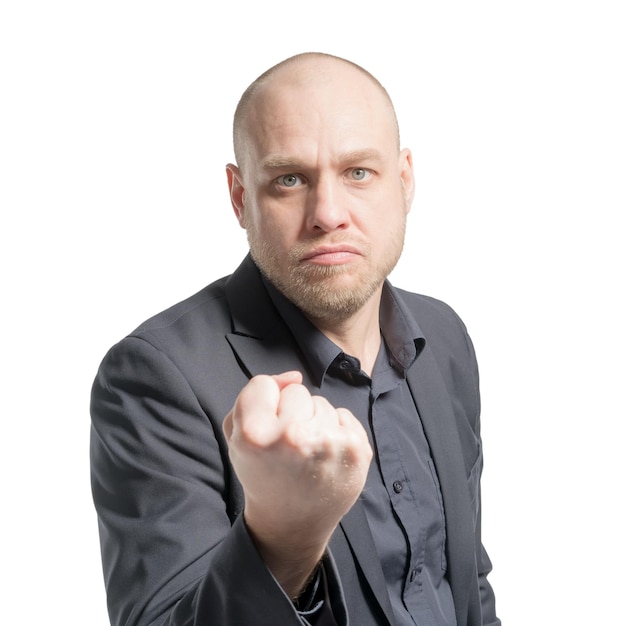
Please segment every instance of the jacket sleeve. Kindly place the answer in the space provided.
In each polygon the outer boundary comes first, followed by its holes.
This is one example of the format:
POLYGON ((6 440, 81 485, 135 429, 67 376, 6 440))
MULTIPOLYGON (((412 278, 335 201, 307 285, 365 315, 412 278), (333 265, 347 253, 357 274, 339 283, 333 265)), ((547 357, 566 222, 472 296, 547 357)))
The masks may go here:
POLYGON ((456 399, 454 409, 457 415, 457 430, 462 446, 474 526, 474 546, 476 566, 477 591, 476 602, 472 602, 468 623, 478 626, 500 626, 501 622, 496 615, 495 598, 493 590, 488 580, 492 565, 482 542, 481 521, 482 506, 481 501, 481 480, 483 468, 483 452, 481 434, 481 405, 479 383, 479 372, 473 343, 463 322, 449 306, 441 302, 430 300, 438 314, 434 318, 437 322, 448 319, 452 323, 446 327, 443 333, 439 327, 434 333, 438 339, 430 345, 437 354, 437 360, 447 385, 456 399))
POLYGON ((473 426, 474 432, 478 442, 478 457, 469 473, 468 484, 470 494, 471 504, 475 513, 475 539, 477 572, 481 617, 481 626, 501 626, 501 620, 496 616, 495 595, 487 576, 492 571, 492 564, 482 542, 482 518, 481 480, 483 468, 483 451, 480 430, 480 412, 481 406, 479 388, 479 376, 476 356, 473 344, 463 323, 459 320, 464 332, 469 359, 471 366, 473 385, 475 389, 476 405, 475 418, 473 426))
MULTIPOLYGON (((247 532, 241 516, 233 515, 229 503, 234 481, 219 421, 207 415, 185 377, 168 357, 145 340, 131 336, 113 347, 103 360, 92 388, 91 470, 93 499, 97 510, 104 574, 110 619, 114 626, 180 625, 224 626, 269 625, 300 626, 304 622, 262 561, 247 532)), ((336 574, 329 556, 324 569, 330 577, 336 574)))
POLYGON ((501 621, 496 615, 495 597, 494 592, 489 581, 488 576, 492 569, 492 564, 482 542, 481 529, 481 497, 480 480, 483 464, 482 450, 469 479, 471 497, 476 517, 475 527, 476 543, 476 557, 481 617, 481 626, 501 626, 501 621))

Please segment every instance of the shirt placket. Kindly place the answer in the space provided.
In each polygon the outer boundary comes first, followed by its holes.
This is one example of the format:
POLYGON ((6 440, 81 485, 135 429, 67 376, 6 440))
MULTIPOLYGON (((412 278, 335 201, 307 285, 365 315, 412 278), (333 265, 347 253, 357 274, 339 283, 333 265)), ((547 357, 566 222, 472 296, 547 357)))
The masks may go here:
POLYGON ((381 474, 394 512, 406 539, 408 551, 408 565, 405 570, 403 593, 403 599, 409 610, 418 610, 418 597, 422 587, 426 540, 425 528, 413 489, 413 484, 405 468, 401 452, 393 426, 384 409, 384 393, 372 398, 372 422, 374 434, 377 444, 381 474))

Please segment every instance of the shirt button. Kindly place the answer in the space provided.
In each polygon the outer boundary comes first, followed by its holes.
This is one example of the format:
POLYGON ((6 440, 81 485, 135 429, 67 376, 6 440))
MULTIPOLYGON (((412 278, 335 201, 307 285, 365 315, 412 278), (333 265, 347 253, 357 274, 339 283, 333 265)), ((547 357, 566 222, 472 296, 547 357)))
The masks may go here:
POLYGON ((401 481, 394 481, 393 484, 393 488, 396 493, 400 493, 403 489, 403 485, 401 481))

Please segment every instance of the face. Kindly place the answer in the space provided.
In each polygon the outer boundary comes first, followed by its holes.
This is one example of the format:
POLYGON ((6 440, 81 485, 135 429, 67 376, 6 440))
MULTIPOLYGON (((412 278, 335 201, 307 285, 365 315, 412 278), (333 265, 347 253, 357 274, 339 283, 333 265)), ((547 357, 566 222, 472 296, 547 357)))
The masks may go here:
POLYGON ((346 321, 380 293, 383 282, 395 265, 403 247, 406 219, 412 199, 413 177, 410 151, 398 149, 395 121, 390 105, 381 92, 365 77, 351 68, 340 66, 326 71, 275 78, 258 93, 247 119, 247 138, 239 168, 230 164, 227 169, 232 202, 240 223, 246 230, 252 257, 263 272, 280 291, 314 321, 329 323, 346 321))

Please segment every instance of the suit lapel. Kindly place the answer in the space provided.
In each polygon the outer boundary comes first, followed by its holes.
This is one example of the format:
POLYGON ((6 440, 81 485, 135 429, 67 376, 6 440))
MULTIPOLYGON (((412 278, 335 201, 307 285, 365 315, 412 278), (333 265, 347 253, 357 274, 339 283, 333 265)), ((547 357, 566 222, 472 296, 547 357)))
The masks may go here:
POLYGON ((330 543, 331 552, 340 538, 339 533, 343 532, 346 540, 372 590, 373 594, 390 624, 395 624, 395 619, 381 565, 362 503, 359 499, 340 522, 340 528, 335 533, 330 543))
POLYGON ((226 284, 226 293, 233 322, 233 332, 226 335, 228 341, 250 377, 260 374, 275 374, 293 369, 303 371, 305 366, 293 337, 276 310, 261 280, 259 272, 248 255, 226 284))
POLYGON ((448 570, 457 615, 465 613, 468 602, 474 552, 473 520, 461 445, 457 432, 456 420, 449 394, 435 359, 427 344, 412 368, 410 368, 407 380, 416 403, 438 475, 444 504, 447 536, 448 570))

